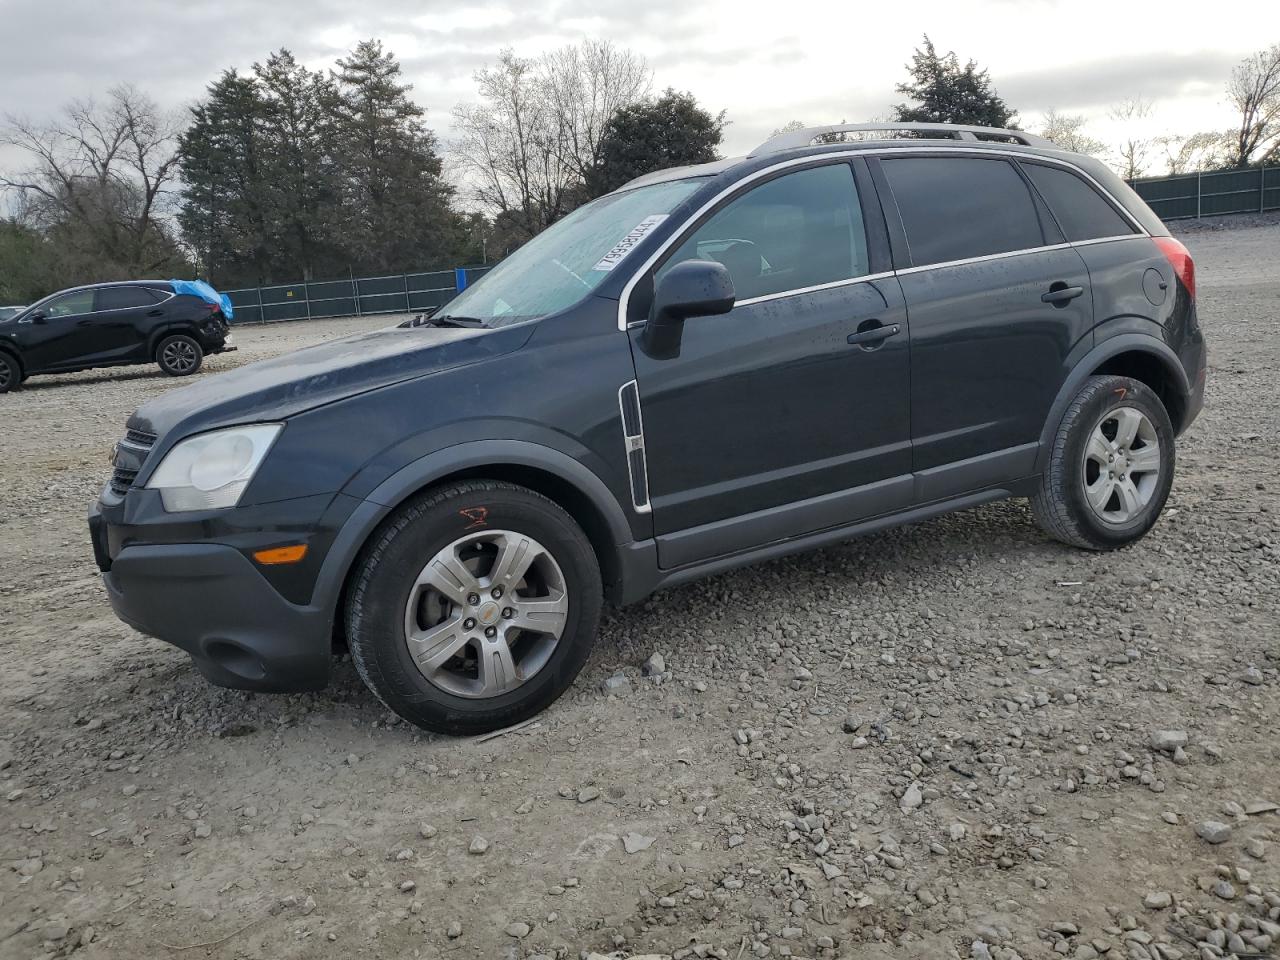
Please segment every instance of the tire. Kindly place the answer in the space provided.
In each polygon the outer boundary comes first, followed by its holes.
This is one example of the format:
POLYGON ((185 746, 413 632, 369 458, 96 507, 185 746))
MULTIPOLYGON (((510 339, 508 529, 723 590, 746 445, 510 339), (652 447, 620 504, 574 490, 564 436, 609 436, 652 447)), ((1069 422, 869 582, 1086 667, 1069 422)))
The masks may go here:
POLYGON ((168 336, 157 345, 156 360, 162 372, 170 376, 188 376, 197 372, 203 363, 204 352, 198 341, 185 334, 168 336))
POLYGON ((17 389, 25 379, 19 363, 13 356, 6 351, 0 351, 0 393, 6 393, 17 389))
POLYGON ((602 583, 597 557, 582 530, 564 510, 538 493, 509 483, 477 480, 452 484, 421 495, 398 510, 371 538, 355 568, 346 606, 347 639, 357 672, 377 697, 400 717, 426 730, 451 734, 476 734, 516 724, 546 708, 569 687, 585 663, 594 644, 602 603, 602 583), (519 579, 502 580, 498 560, 518 556, 529 566, 519 579), (421 639, 411 642, 411 629, 421 639))
POLYGON ((1049 462, 1030 505, 1037 524, 1049 535, 1065 543, 1090 550, 1111 550, 1133 543, 1145 535, 1156 522, 1170 493, 1175 467, 1174 429, 1165 406, 1148 386, 1130 377, 1090 376, 1069 405, 1053 441, 1049 462))

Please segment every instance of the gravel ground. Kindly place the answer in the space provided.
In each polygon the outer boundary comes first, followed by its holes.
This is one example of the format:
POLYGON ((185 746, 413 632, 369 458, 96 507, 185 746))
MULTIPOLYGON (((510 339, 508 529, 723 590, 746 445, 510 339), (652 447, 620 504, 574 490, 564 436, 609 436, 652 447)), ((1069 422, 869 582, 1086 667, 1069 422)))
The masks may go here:
MULTIPOLYGON (((343 661, 331 690, 311 696, 261 697, 207 686, 178 651, 135 634, 112 617, 92 561, 82 516, 107 474, 106 455, 133 407, 173 385, 151 368, 43 379, 4 399, 0 489, 0 956, 288 958, 295 957, 577 957, 585 952, 712 957, 971 958, 1276 956, 1280 869, 1276 722, 1280 700, 1277 486, 1280 225, 1186 232, 1199 265, 1201 310, 1212 348, 1208 408, 1180 444, 1179 473, 1164 519, 1139 546, 1105 556, 1065 549, 1037 533, 1023 501, 998 504, 688 585, 606 617, 599 646, 573 690, 529 728, 488 741, 429 737, 387 715, 343 661), (601 683, 622 670, 630 682, 608 697, 601 683)), ((209 371, 389 321, 385 318, 237 329, 241 352, 210 361, 209 371)))

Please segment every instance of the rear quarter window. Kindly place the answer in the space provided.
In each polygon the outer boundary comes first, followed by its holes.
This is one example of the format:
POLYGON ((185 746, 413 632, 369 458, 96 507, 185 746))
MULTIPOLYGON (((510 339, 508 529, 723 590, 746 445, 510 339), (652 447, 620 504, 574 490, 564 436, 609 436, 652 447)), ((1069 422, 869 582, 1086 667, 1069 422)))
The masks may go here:
POLYGON ((1135 233, 1134 226, 1088 183, 1070 171, 1057 167, 1035 163, 1023 162, 1023 168, 1048 205, 1069 242, 1129 235, 1135 233))
POLYGON ((887 159, 881 163, 899 210, 908 241, 913 267, 1040 247, 1045 243, 1034 200, 1024 180, 1009 162, 1000 159, 937 156, 887 159))

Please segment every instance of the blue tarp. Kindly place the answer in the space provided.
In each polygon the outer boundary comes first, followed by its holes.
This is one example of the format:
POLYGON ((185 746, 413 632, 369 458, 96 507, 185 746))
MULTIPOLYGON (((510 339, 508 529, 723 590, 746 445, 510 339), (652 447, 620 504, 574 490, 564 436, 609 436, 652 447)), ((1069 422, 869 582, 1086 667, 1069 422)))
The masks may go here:
POLYGON ((184 280, 170 280, 175 295, 187 295, 199 297, 206 302, 219 305, 226 320, 231 321, 233 317, 233 307, 229 297, 224 294, 220 294, 206 282, 201 280, 188 281, 184 280))

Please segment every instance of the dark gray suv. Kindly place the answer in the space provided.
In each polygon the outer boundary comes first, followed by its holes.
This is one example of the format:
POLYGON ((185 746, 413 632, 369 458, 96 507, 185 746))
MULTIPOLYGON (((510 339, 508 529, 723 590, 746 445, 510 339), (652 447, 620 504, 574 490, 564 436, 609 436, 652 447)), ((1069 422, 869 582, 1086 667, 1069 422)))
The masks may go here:
POLYGON ((392 710, 428 729, 471 733, 515 723, 550 704, 573 681, 594 642, 602 601, 630 603, 672 583, 1006 497, 1028 497, 1040 526, 1062 542, 1098 551, 1131 544, 1154 525, 1173 482, 1175 438, 1200 412, 1206 370, 1191 257, 1135 194, 1102 164, 1021 132, 946 126, 847 126, 784 134, 742 158, 651 174, 583 207, 518 250, 424 324, 358 335, 241 368, 167 394, 137 410, 116 450, 114 474, 90 513, 93 544, 115 612, 135 628, 184 648, 213 682, 260 690, 316 689, 328 682, 333 644, 344 639, 365 682, 392 710))

